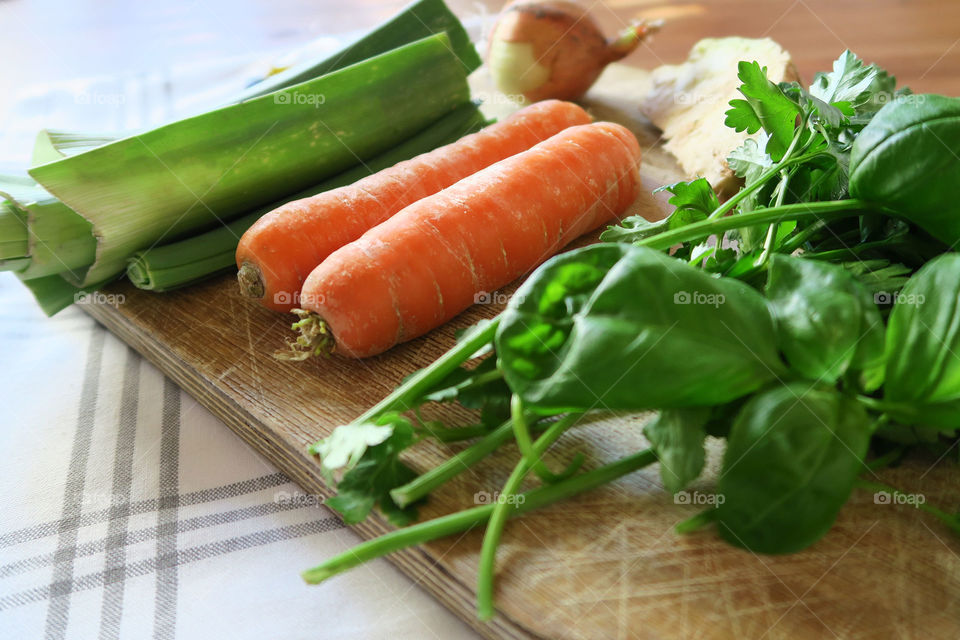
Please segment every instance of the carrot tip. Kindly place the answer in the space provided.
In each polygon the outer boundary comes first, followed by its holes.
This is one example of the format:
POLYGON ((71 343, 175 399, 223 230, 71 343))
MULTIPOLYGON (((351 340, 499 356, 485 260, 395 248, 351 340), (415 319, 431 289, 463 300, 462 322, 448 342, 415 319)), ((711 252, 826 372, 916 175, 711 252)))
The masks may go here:
POLYGON ((295 340, 287 340, 287 349, 275 351, 274 356, 277 360, 293 361, 302 361, 315 356, 329 355, 334 349, 334 340, 325 321, 318 315, 307 310, 294 308, 290 311, 301 319, 291 325, 291 329, 300 333, 295 340))
POLYGON ((260 270, 255 264, 248 262, 244 262, 238 271, 237 277, 242 295, 247 297, 260 298, 264 297, 265 287, 260 270))

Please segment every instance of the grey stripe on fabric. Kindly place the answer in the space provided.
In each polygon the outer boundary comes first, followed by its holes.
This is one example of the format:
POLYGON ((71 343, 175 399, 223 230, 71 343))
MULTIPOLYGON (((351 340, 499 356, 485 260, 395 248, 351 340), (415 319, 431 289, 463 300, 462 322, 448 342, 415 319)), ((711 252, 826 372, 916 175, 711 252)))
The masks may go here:
POLYGON ((50 598, 45 624, 44 637, 49 640, 56 640, 64 637, 69 615, 71 592, 65 587, 72 583, 74 572, 74 556, 78 530, 78 522, 81 512, 87 467, 95 418, 100 374, 106 331, 96 327, 91 334, 79 405, 78 418, 71 449, 60 519, 57 529, 58 536, 50 598))
MULTIPOLYGON (((177 521, 177 533, 181 534, 210 527, 307 507, 313 505, 289 501, 272 501, 263 504, 185 519, 177 521)), ((0 567, 0 578, 6 577, 48 566, 53 563, 54 556, 52 552, 21 559, 0 567)), ((139 544, 156 538, 158 534, 158 527, 154 526, 131 531, 126 535, 126 542, 128 546, 139 544)), ((76 557, 85 557, 106 551, 107 538, 80 544, 76 548, 76 557)))
POLYGON ((105 544, 105 571, 111 578, 105 586, 102 599, 99 638, 103 640, 112 640, 119 637, 125 582, 124 576, 129 517, 129 509, 133 470, 134 450, 138 416, 138 405, 140 385, 140 358, 132 349, 128 349, 122 387, 119 422, 114 456, 111 495, 111 512, 105 544))
MULTIPOLYGON (((289 483, 289 478, 279 472, 217 487, 181 494, 178 502, 180 506, 191 506, 230 498, 257 492, 289 483)), ((0 534, 0 548, 49 536, 57 533, 64 525, 65 519, 39 524, 0 534)), ((76 527, 82 527, 102 523, 111 517, 111 508, 83 514, 76 521, 76 527)), ((160 504, 159 498, 129 503, 129 516, 157 511, 160 504)))
MULTIPOLYGON (((177 551, 172 563, 177 566, 276 542, 337 530, 345 526, 339 518, 329 517, 321 519, 253 533, 177 551)), ((54 592, 67 594, 102 587, 106 583, 107 577, 106 572, 97 572, 78 577, 69 582, 52 584, 23 591, 0 597, 0 611, 50 598, 54 592)), ((133 579, 159 570, 159 562, 157 558, 152 558, 128 564, 125 573, 127 579, 133 579)), ((165 564, 170 565, 169 558, 165 564)))
POLYGON ((181 417, 180 389, 169 379, 165 377, 161 432, 160 479, 159 485, 160 505, 157 516, 158 533, 156 562, 157 568, 153 635, 155 639, 163 640, 175 637, 178 577, 177 558, 177 531, 179 488, 179 444, 181 417))

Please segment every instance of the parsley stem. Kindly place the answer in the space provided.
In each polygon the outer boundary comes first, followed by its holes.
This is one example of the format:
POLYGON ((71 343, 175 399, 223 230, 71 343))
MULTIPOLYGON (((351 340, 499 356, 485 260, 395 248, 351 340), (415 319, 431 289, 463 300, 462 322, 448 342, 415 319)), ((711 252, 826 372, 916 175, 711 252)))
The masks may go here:
MULTIPOLYGON (((416 405, 421 397, 430 390, 433 385, 458 367, 486 344, 491 342, 496 332, 500 317, 497 316, 463 337, 461 341, 425 368, 413 374, 407 381, 400 385, 391 393, 356 419, 353 423, 369 422, 390 411, 404 412, 416 405)), ((311 445, 310 452, 316 453, 313 448, 317 445, 311 445)))
MULTIPOLYGON (((754 267, 760 268, 766 263, 773 249, 773 245, 776 238, 779 227, 779 223, 771 223, 768 227, 766 236, 761 254, 755 262, 754 267)), ((791 175, 784 169, 778 187, 778 191, 774 207, 782 206, 791 175)))
POLYGON ((832 220, 856 215, 877 209, 874 205, 855 199, 805 203, 798 203, 762 209, 734 216, 704 220, 646 238, 635 244, 663 251, 679 243, 701 240, 715 234, 733 229, 794 220, 832 220))
POLYGON ((443 462, 439 465, 428 470, 410 482, 391 491, 390 495, 394 502, 402 508, 425 496, 457 475, 473 466, 490 454, 510 439, 513 434, 512 422, 508 419, 476 443, 443 462))
POLYGON ((741 201, 749 195, 760 188, 770 179, 774 177, 787 167, 807 160, 811 156, 803 155, 790 158, 803 132, 803 125, 797 130, 788 148, 780 161, 758 177, 752 184, 743 188, 737 193, 722 204, 709 215, 707 220, 714 220, 720 218, 730 211, 741 201))
POLYGON ((896 246, 896 242, 889 239, 861 243, 852 247, 816 252, 809 252, 804 254, 804 258, 824 260, 832 260, 840 258, 849 257, 856 258, 861 252, 873 249, 896 246))
POLYGON ((522 401, 516 393, 511 396, 511 416, 514 434, 519 448, 530 468, 534 470, 538 476, 543 482, 552 483, 562 480, 572 475, 578 470, 584 459, 582 454, 578 453, 564 471, 559 474, 555 474, 549 470, 535 451, 522 401))
MULTIPOLYGON (((489 620, 494 615, 493 592, 496 553, 506 521, 509 517, 511 504, 517 501, 517 491, 528 473, 537 462, 541 462, 541 456, 562 434, 582 416, 581 413, 567 415, 551 425, 524 454, 511 473, 494 502, 484 537, 479 560, 477 580, 477 604, 479 620, 489 620)), ((520 436, 516 426, 518 419, 522 422, 522 406, 515 395, 512 404, 512 414, 519 443, 520 436)), ((578 454, 578 457, 582 463, 582 454, 578 454)))
POLYGON ((926 498, 921 494, 907 494, 889 485, 859 478, 856 485, 864 489, 871 490, 878 493, 885 493, 889 496, 901 498, 903 504, 909 505, 934 516, 956 533, 960 533, 960 516, 948 513, 932 505, 926 503, 926 498))
MULTIPOLYGON (((490 518, 494 505, 482 505, 396 530, 374 539, 366 541, 301 574, 306 582, 315 584, 371 560, 404 548, 467 530, 484 522, 490 518)), ((647 449, 556 484, 544 486, 520 495, 508 511, 510 516, 522 514, 554 503, 609 483, 625 475, 654 463, 657 457, 651 449, 647 449)))
POLYGON ((794 234, 790 237, 779 247, 778 251, 782 253, 790 254, 804 244, 808 240, 814 236, 826 226, 827 222, 823 220, 819 220, 794 234))

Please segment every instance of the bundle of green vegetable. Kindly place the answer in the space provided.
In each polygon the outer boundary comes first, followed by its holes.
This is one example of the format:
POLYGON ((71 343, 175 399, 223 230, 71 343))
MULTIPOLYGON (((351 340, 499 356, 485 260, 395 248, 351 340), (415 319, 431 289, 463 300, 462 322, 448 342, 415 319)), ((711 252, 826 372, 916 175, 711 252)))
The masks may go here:
POLYGON ((191 282, 224 269, 223 255, 233 254, 237 238, 256 215, 295 197, 301 197, 365 175, 369 166, 396 162, 448 142, 481 126, 483 120, 469 98, 466 76, 481 63, 462 25, 441 0, 417 0, 377 29, 328 58, 271 78, 240 96, 238 103, 123 138, 44 131, 38 136, 30 179, 18 177, 0 179, 0 268, 17 272, 50 315, 71 303, 83 288, 91 290, 128 270, 145 287, 162 290, 191 282), (163 251, 160 245, 189 238, 163 251), (219 230, 192 238, 212 227, 219 230))
MULTIPOLYGON (((756 135, 730 154, 730 164, 746 181, 741 191, 722 205, 704 179, 669 185, 674 213, 659 223, 633 218, 605 231, 604 242, 554 257, 531 275, 499 317, 471 328, 454 348, 411 377, 375 407, 312 447, 338 489, 329 503, 349 522, 361 521, 376 505, 397 525, 410 523, 418 500, 513 437, 522 453, 497 502, 410 526, 362 544, 304 573, 306 581, 318 582, 374 557, 487 522, 478 578, 479 615, 492 616, 494 555, 507 518, 595 487, 659 460, 664 487, 679 492, 703 472, 706 435, 727 440, 717 490, 725 499, 679 526, 682 532, 712 523, 727 541, 759 553, 800 551, 825 534, 856 485, 880 486, 859 478, 866 470, 894 462, 914 446, 950 451, 960 422, 960 258, 949 250, 960 237, 960 207, 951 189, 960 176, 960 99, 898 91, 892 76, 845 51, 829 73, 818 74, 811 86, 771 83, 757 63, 740 63, 743 99, 732 101, 726 124, 756 135), (658 410, 644 430, 652 448, 579 474, 580 458, 559 474, 545 467, 540 455, 586 412, 658 410), (461 436, 478 442, 418 477, 398 460, 399 453, 423 439, 454 440, 461 436), (434 400, 481 410, 479 424, 461 428, 420 420, 418 407, 434 400), (520 500, 509 500, 532 469, 543 484, 520 500)), ((921 507, 960 534, 960 517, 924 503, 921 507)))

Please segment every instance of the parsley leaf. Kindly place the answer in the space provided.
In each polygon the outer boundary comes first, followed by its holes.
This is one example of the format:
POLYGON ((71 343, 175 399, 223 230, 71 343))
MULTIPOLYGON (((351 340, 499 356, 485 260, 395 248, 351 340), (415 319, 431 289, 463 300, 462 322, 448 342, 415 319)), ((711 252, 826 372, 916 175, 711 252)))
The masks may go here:
POLYGON ((364 520, 376 504, 391 522, 399 527, 408 524, 417 517, 415 508, 409 507, 402 509, 397 506, 389 495, 390 490, 411 481, 417 474, 399 460, 399 453, 414 443, 415 435, 412 423, 397 414, 388 414, 382 418, 391 421, 391 435, 380 443, 367 448, 360 459, 342 478, 337 484, 337 495, 327 500, 325 504, 340 513, 347 524, 355 524, 364 520))
POLYGON ((780 87, 769 80, 766 74, 767 69, 755 61, 751 62, 741 61, 738 66, 738 76, 743 83, 739 90, 745 98, 730 101, 731 109, 726 112, 725 124, 739 132, 746 131, 752 135, 762 129, 770 135, 765 151, 775 160, 780 160, 794 137, 796 119, 801 113, 801 107, 786 95, 780 87))
POLYGON ((833 64, 832 72, 821 72, 816 74, 809 90, 811 96, 842 109, 846 106, 847 114, 874 112, 893 96, 897 79, 875 64, 867 65, 850 51, 846 49, 833 64))
POLYGON ((391 424, 375 423, 353 423, 339 426, 325 439, 311 446, 309 452, 320 455, 325 470, 332 470, 344 468, 350 469, 357 464, 369 447, 381 444, 393 435, 394 428, 391 424))
POLYGON ((727 159, 728 165, 738 177, 744 178, 747 184, 751 184, 774 165, 772 158, 764 150, 767 138, 766 134, 761 134, 755 138, 747 138, 742 145, 731 151, 727 159))
POLYGON ((608 227, 600 236, 601 241, 622 242, 636 242, 655 235, 706 219, 720 204, 716 195, 706 178, 698 178, 692 181, 675 183, 657 188, 654 193, 666 191, 673 194, 667 202, 674 206, 674 211, 667 217, 654 223, 638 215, 626 217, 619 225, 608 227))

